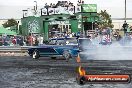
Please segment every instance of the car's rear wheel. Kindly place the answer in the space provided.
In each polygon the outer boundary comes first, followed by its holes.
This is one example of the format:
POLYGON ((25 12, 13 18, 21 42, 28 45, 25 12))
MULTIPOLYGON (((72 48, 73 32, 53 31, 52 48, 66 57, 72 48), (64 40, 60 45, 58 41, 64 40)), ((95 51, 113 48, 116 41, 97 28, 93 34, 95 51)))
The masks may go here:
POLYGON ((38 50, 35 50, 33 53, 32 58, 35 59, 39 59, 39 54, 38 50))
POLYGON ((69 61, 69 60, 71 56, 69 52, 68 51, 64 51, 63 53, 63 57, 67 60, 65 61, 69 61))

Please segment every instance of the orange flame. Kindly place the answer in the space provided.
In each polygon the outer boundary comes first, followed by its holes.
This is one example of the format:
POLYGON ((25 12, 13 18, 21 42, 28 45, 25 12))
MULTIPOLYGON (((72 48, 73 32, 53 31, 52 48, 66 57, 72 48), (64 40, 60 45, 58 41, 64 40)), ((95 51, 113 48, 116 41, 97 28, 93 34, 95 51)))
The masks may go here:
POLYGON ((84 69, 80 66, 79 67, 79 74, 80 76, 84 76, 86 73, 84 69))
POLYGON ((77 63, 80 63, 80 58, 79 53, 76 59, 77 63))

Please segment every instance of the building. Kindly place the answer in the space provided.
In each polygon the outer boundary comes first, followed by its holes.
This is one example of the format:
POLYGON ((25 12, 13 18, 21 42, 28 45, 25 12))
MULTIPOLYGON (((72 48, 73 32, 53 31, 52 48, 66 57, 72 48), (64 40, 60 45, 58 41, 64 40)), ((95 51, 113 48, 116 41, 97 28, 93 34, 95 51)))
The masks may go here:
POLYGON ((21 19, 22 27, 21 25, 22 35, 27 35, 31 34, 36 35, 34 34, 39 34, 43 35, 45 40, 48 40, 55 32, 62 33, 74 33, 81 32, 86 34, 87 30, 93 30, 94 28, 93 22, 94 24, 94 22, 99 20, 99 17, 97 15, 97 5, 95 4, 88 4, 80 3, 76 6, 73 6, 73 3, 69 3, 66 1, 58 1, 58 3, 57 4, 52 6, 46 5, 45 4, 44 8, 41 8, 41 10, 34 9, 33 13, 31 15, 31 11, 25 10, 23 10, 23 18, 21 19), (30 15, 29 13, 30 11, 30 15))

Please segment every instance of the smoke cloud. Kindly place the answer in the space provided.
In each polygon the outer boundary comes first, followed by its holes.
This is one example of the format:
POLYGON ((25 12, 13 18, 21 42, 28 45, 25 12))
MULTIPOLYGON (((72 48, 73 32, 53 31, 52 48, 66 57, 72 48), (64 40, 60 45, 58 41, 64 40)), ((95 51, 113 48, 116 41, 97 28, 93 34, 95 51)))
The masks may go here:
POLYGON ((97 44, 98 42, 95 44, 91 46, 90 46, 86 43, 84 41, 83 46, 83 48, 86 49, 84 52, 81 53, 85 55, 85 58, 83 59, 88 60, 132 60, 132 46, 131 41, 127 41, 123 39, 121 40, 119 42, 115 42, 110 45, 101 45, 97 44))

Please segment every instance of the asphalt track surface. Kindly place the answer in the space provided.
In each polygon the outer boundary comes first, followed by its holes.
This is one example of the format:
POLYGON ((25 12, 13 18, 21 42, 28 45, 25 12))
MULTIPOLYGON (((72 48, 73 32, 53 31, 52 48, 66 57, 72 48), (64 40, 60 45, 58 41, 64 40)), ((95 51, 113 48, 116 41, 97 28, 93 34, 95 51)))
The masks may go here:
MULTIPOLYGON (((132 88, 132 82, 130 83, 123 84, 119 83, 114 83, 92 84, 78 85, 76 81, 77 68, 79 65, 76 61, 75 59, 72 59, 68 62, 67 62, 63 59, 59 59, 55 60, 48 58, 41 58, 37 60, 32 59, 32 58, 27 56, 21 57, 15 56, 17 57, 2 56, 0 58, 0 88, 132 88)), ((109 61, 105 60, 89 60, 82 63, 81 64, 85 69, 87 74, 94 74, 98 73, 103 74, 109 74, 113 73, 118 74, 118 73, 127 74, 132 74, 132 60, 120 60, 122 61, 117 60, 113 60, 109 61)))

